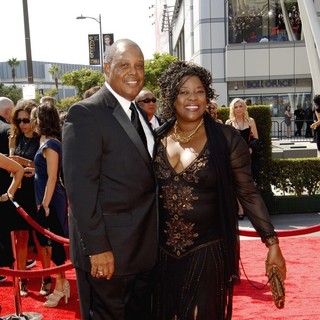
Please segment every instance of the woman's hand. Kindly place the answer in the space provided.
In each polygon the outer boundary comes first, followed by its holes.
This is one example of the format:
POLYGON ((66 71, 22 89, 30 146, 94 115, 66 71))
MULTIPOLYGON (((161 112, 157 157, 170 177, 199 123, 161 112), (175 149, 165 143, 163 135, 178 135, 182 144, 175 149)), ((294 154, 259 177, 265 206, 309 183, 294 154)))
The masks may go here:
POLYGON ((286 263, 281 251, 281 250, 278 244, 274 244, 269 247, 269 251, 267 255, 266 266, 266 274, 270 274, 272 266, 274 265, 278 267, 283 277, 283 280, 287 279, 286 278, 286 263))
POLYGON ((34 176, 35 172, 35 169, 31 167, 26 167, 25 169, 24 167, 25 174, 24 172, 24 177, 28 178, 32 178, 30 177, 34 176))
POLYGON ((45 216, 48 217, 50 212, 49 206, 44 204, 43 202, 42 205, 45 212, 45 216))
POLYGON ((0 198, 0 202, 5 202, 9 200, 9 198, 8 193, 5 193, 1 195, 0 198))
POLYGON ((14 155, 10 155, 9 158, 17 162, 24 167, 31 167, 33 166, 33 162, 30 160, 26 158, 20 156, 14 155))

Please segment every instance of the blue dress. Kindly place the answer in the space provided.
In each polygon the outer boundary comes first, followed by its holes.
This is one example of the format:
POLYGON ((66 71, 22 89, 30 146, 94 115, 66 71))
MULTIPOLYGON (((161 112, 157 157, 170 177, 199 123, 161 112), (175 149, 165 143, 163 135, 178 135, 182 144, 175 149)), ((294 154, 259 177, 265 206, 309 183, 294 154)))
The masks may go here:
MULTIPOLYGON (((49 229, 59 236, 68 237, 68 225, 67 202, 67 198, 65 189, 61 181, 60 174, 62 166, 62 146, 60 141, 55 139, 49 139, 40 147, 36 154, 34 159, 35 167, 35 188, 36 204, 41 206, 48 177, 47 172, 47 161, 43 156, 43 152, 47 147, 57 152, 59 156, 58 177, 53 195, 49 205, 50 209, 50 218, 46 223, 45 227, 49 229)), ((63 247, 63 245, 54 241, 44 241, 43 237, 38 235, 38 240, 42 246, 52 245, 52 260, 57 265, 63 264, 66 258, 63 247)), ((40 216, 40 209, 38 213, 40 216)))

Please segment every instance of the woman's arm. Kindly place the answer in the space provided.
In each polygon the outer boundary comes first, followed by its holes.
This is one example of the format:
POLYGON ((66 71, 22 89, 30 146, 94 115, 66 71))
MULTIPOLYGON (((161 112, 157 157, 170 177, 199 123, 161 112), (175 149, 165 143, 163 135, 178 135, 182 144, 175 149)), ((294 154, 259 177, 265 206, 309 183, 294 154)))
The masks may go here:
POLYGON ((16 191, 20 185, 24 174, 24 168, 18 163, 13 160, 12 160, 0 153, 0 167, 12 173, 13 174, 13 178, 11 183, 7 191, 7 195, 2 195, 1 200, 5 201, 9 199, 4 200, 5 196, 9 197, 12 200, 16 191))
POLYGON ((312 124, 311 125, 310 127, 314 129, 316 129, 320 124, 320 113, 316 111, 315 110, 315 114, 317 118, 317 121, 312 124))
POLYGON ((49 215, 49 205, 51 201, 55 189, 57 178, 58 172, 59 156, 57 152, 50 148, 47 148, 43 150, 43 155, 46 160, 47 164, 47 173, 48 177, 42 202, 42 204, 46 213, 46 215, 49 215))
POLYGON ((250 126, 252 134, 254 138, 259 139, 258 133, 255 121, 253 118, 250 118, 249 126, 250 126))
POLYGON ((253 226, 260 236, 262 240, 268 248, 268 252, 267 256, 268 266, 277 265, 282 273, 285 280, 286 274, 286 264, 279 245, 276 233, 266 206, 252 178, 251 171, 251 161, 247 151, 247 146, 242 138, 234 134, 233 137, 227 138, 229 141, 231 167, 232 169, 236 195, 243 207, 253 226))

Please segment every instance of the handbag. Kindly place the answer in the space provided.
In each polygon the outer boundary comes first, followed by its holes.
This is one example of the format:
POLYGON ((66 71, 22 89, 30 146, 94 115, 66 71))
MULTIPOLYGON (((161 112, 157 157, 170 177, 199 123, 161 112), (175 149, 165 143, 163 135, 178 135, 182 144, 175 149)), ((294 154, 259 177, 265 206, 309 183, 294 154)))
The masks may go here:
POLYGON ((252 153, 254 156, 261 157, 263 154, 263 148, 262 143, 260 139, 256 138, 253 137, 253 136, 251 131, 248 140, 248 147, 252 149, 252 153))
POLYGON ((285 286, 282 274, 277 266, 273 265, 270 270, 270 271, 268 275, 268 280, 275 305, 276 307, 280 309, 284 308, 285 302, 285 286))

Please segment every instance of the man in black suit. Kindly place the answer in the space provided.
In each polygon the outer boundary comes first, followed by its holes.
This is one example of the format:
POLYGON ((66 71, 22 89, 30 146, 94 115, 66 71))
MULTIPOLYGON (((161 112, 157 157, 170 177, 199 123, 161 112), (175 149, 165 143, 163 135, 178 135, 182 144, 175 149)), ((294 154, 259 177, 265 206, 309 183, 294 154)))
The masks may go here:
POLYGON ((157 256, 157 235, 156 184, 152 167, 152 159, 154 138, 146 119, 138 108, 138 114, 130 109, 134 99, 143 87, 144 79, 144 57, 141 50, 137 44, 127 39, 120 39, 111 46, 107 60, 104 65, 104 70, 106 82, 96 94, 73 105, 68 112, 63 130, 63 163, 65 184, 70 203, 70 233, 71 259, 76 269, 82 319, 107 320, 134 319, 145 320, 150 319, 151 307, 152 276, 157 256), (132 122, 132 113, 138 115, 143 128, 147 147, 143 142, 132 122))
MULTIPOLYGON (((10 230, 9 226, 5 222, 5 217, 10 215, 14 208, 9 200, 4 202, 0 202, 0 211, 2 216, 0 226, 0 244, 1 266, 5 266, 12 267, 14 259, 12 249, 10 230)), ((4 97, 0 97, 0 153, 5 155, 9 155, 9 132, 11 127, 10 122, 11 118, 11 114, 14 107, 13 101, 8 98, 4 97)), ((0 168, 0 195, 6 193, 12 179, 9 174, 6 170, 0 168)), ((4 281, 6 277, 0 275, 0 280, 4 281)))
POLYGON ((151 91, 147 89, 142 89, 144 90, 141 90, 137 97, 136 96, 135 100, 139 105, 146 113, 148 118, 148 120, 153 130, 158 128, 163 122, 161 118, 156 115, 157 101, 156 97, 154 95, 151 91))
POLYGON ((297 108, 294 112, 295 120, 295 122, 297 130, 295 132, 295 136, 300 136, 302 135, 301 131, 303 126, 304 121, 304 117, 305 113, 301 106, 301 104, 299 104, 298 103, 297 108))

